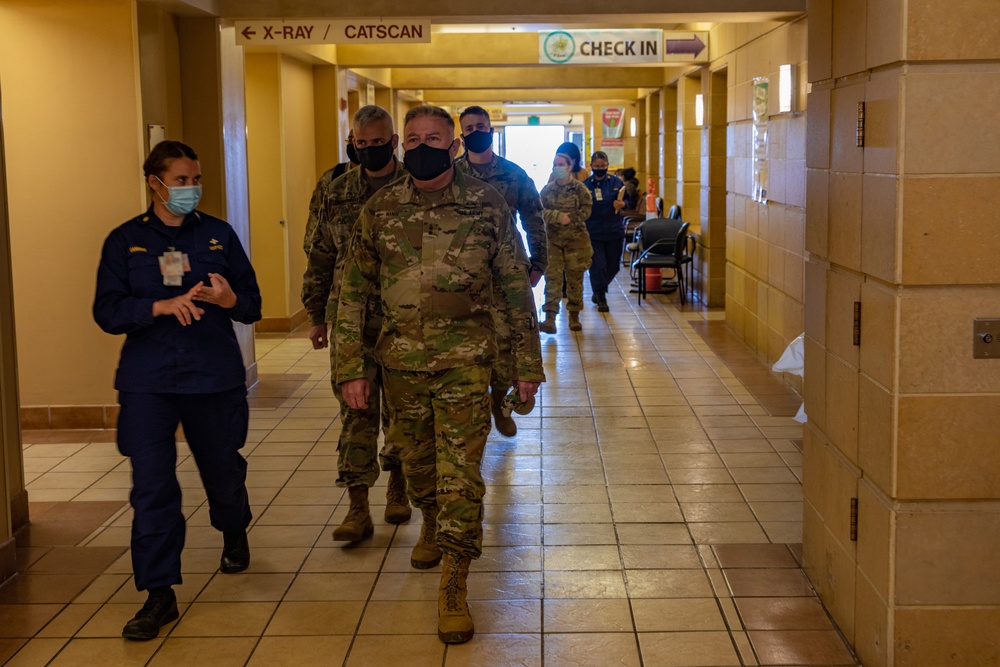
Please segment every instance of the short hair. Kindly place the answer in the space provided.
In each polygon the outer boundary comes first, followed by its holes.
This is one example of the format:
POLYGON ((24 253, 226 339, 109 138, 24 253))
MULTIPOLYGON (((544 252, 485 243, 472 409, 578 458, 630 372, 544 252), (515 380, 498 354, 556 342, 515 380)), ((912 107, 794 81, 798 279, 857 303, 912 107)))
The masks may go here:
POLYGON ((390 130, 394 130, 393 119, 387 110, 377 105, 367 105, 360 108, 355 114, 353 120, 353 126, 363 128, 376 122, 385 121, 389 124, 390 130))
POLYGON ((630 167, 626 167, 628 168, 623 169, 621 173, 622 180, 627 181, 636 178, 636 170, 630 167))
POLYGON ((460 115, 459 120, 460 123, 467 115, 478 115, 486 117, 488 122, 491 121, 489 112, 481 106, 473 105, 465 108, 460 115))
POLYGON ((595 151, 591 157, 591 163, 599 159, 602 159, 606 161, 610 161, 606 153, 602 151, 595 151))
POLYGON ((181 158, 187 158, 193 160, 198 160, 197 155, 191 147, 181 142, 172 140, 164 140, 155 145, 143 165, 144 176, 154 175, 158 177, 168 169, 171 161, 181 158))
POLYGON ((440 107, 432 105, 422 105, 410 109, 406 114, 404 118, 404 129, 413 120, 420 117, 436 117, 445 119, 454 133, 455 125, 454 120, 446 110, 440 107))

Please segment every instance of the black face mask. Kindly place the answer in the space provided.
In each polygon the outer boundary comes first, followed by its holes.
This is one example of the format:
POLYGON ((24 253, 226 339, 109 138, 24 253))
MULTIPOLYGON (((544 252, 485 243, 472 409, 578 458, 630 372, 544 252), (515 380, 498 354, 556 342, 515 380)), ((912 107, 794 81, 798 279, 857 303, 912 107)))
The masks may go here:
POLYGON ((378 172, 387 166, 392 159, 394 150, 391 142, 380 145, 370 146, 357 150, 357 155, 359 163, 367 170, 371 172, 378 172))
POLYGON ((483 131, 475 131, 463 137, 464 145, 468 151, 479 154, 488 150, 492 145, 493 129, 487 132, 483 131))
POLYGON ((359 156, 357 150, 353 144, 348 142, 346 151, 349 159, 351 163, 356 164, 360 164, 359 156))
POLYGON ((592 173, 596 178, 601 179, 607 175, 608 169, 592 169, 592 173))
POLYGON ((452 158, 448 149, 435 148, 421 142, 417 147, 407 150, 404 156, 404 165, 413 178, 420 181, 430 181, 445 173, 452 165, 452 158))

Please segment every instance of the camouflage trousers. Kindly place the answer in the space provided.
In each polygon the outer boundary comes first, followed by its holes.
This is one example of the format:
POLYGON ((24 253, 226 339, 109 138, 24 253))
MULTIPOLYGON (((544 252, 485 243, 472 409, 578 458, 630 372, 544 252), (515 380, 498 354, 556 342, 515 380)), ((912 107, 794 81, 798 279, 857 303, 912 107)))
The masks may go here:
MULTIPOLYGON (((344 401, 341 389, 334 378, 332 382, 334 394, 339 403, 342 429, 338 442, 338 477, 335 484, 339 487, 364 486, 370 487, 375 484, 381 469, 386 471, 401 470, 401 465, 397 449, 389 433, 388 407, 383 394, 382 372, 378 364, 366 363, 366 376, 371 385, 368 407, 362 410, 350 409, 344 401), (385 425, 385 442, 379 452, 378 445, 379 430, 381 424, 385 425)), ((331 344, 331 356, 335 349, 331 344)))
POLYGON ((421 509, 437 507, 438 543, 443 551, 458 556, 479 557, 482 552, 482 531, 484 484, 480 469, 486 441, 491 427, 488 389, 491 371, 490 365, 476 365, 431 372, 384 370, 385 393, 391 416, 391 429, 406 437, 399 449, 409 497, 413 505, 421 509))
MULTIPOLYGON (((492 307, 497 348, 497 355, 494 361, 490 384, 494 391, 504 395, 513 383, 514 368, 515 362, 512 347, 512 334, 507 318, 506 308, 495 305, 492 307)), ((495 294, 494 302, 495 304, 500 300, 495 294)))
POLYGON ((565 280, 568 312, 576 312, 583 310, 583 275, 590 267, 593 250, 587 237, 583 238, 585 245, 574 243, 561 244, 553 241, 550 236, 548 247, 549 260, 545 273, 544 305, 543 310, 554 314, 559 312, 562 295, 563 275, 565 271, 565 280))

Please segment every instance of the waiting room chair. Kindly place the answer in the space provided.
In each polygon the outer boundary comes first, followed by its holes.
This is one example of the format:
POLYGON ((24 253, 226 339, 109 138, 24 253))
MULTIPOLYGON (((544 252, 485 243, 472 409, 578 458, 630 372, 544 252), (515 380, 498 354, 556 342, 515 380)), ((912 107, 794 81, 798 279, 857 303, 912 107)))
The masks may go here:
POLYGON ((677 204, 673 204, 670 208, 666 216, 667 219, 682 220, 682 213, 681 206, 677 204))
POLYGON ((632 270, 638 281, 637 293, 639 305, 647 294, 646 276, 646 268, 662 269, 667 268, 673 269, 677 278, 678 288, 682 305, 686 303, 686 287, 683 265, 690 262, 687 237, 690 224, 683 221, 659 218, 645 221, 637 230, 639 256, 632 264, 632 270))
POLYGON ((635 231, 644 222, 644 215, 636 213, 631 213, 623 216, 625 224, 625 236, 623 244, 622 259, 623 266, 629 266, 634 259, 636 255, 633 251, 633 246, 635 238, 635 231))

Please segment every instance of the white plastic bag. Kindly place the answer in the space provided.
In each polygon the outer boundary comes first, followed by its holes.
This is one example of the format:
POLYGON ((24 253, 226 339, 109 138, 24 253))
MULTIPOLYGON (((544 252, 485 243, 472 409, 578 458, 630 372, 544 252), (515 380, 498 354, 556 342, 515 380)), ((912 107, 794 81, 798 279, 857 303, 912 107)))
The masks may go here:
MULTIPOLYGON (((801 334, 791 342, 778 360, 771 368, 776 372, 783 372, 788 373, 802 377, 804 376, 804 334, 801 334)), ((804 411, 804 402, 793 419, 800 423, 807 423, 807 417, 804 411)))

